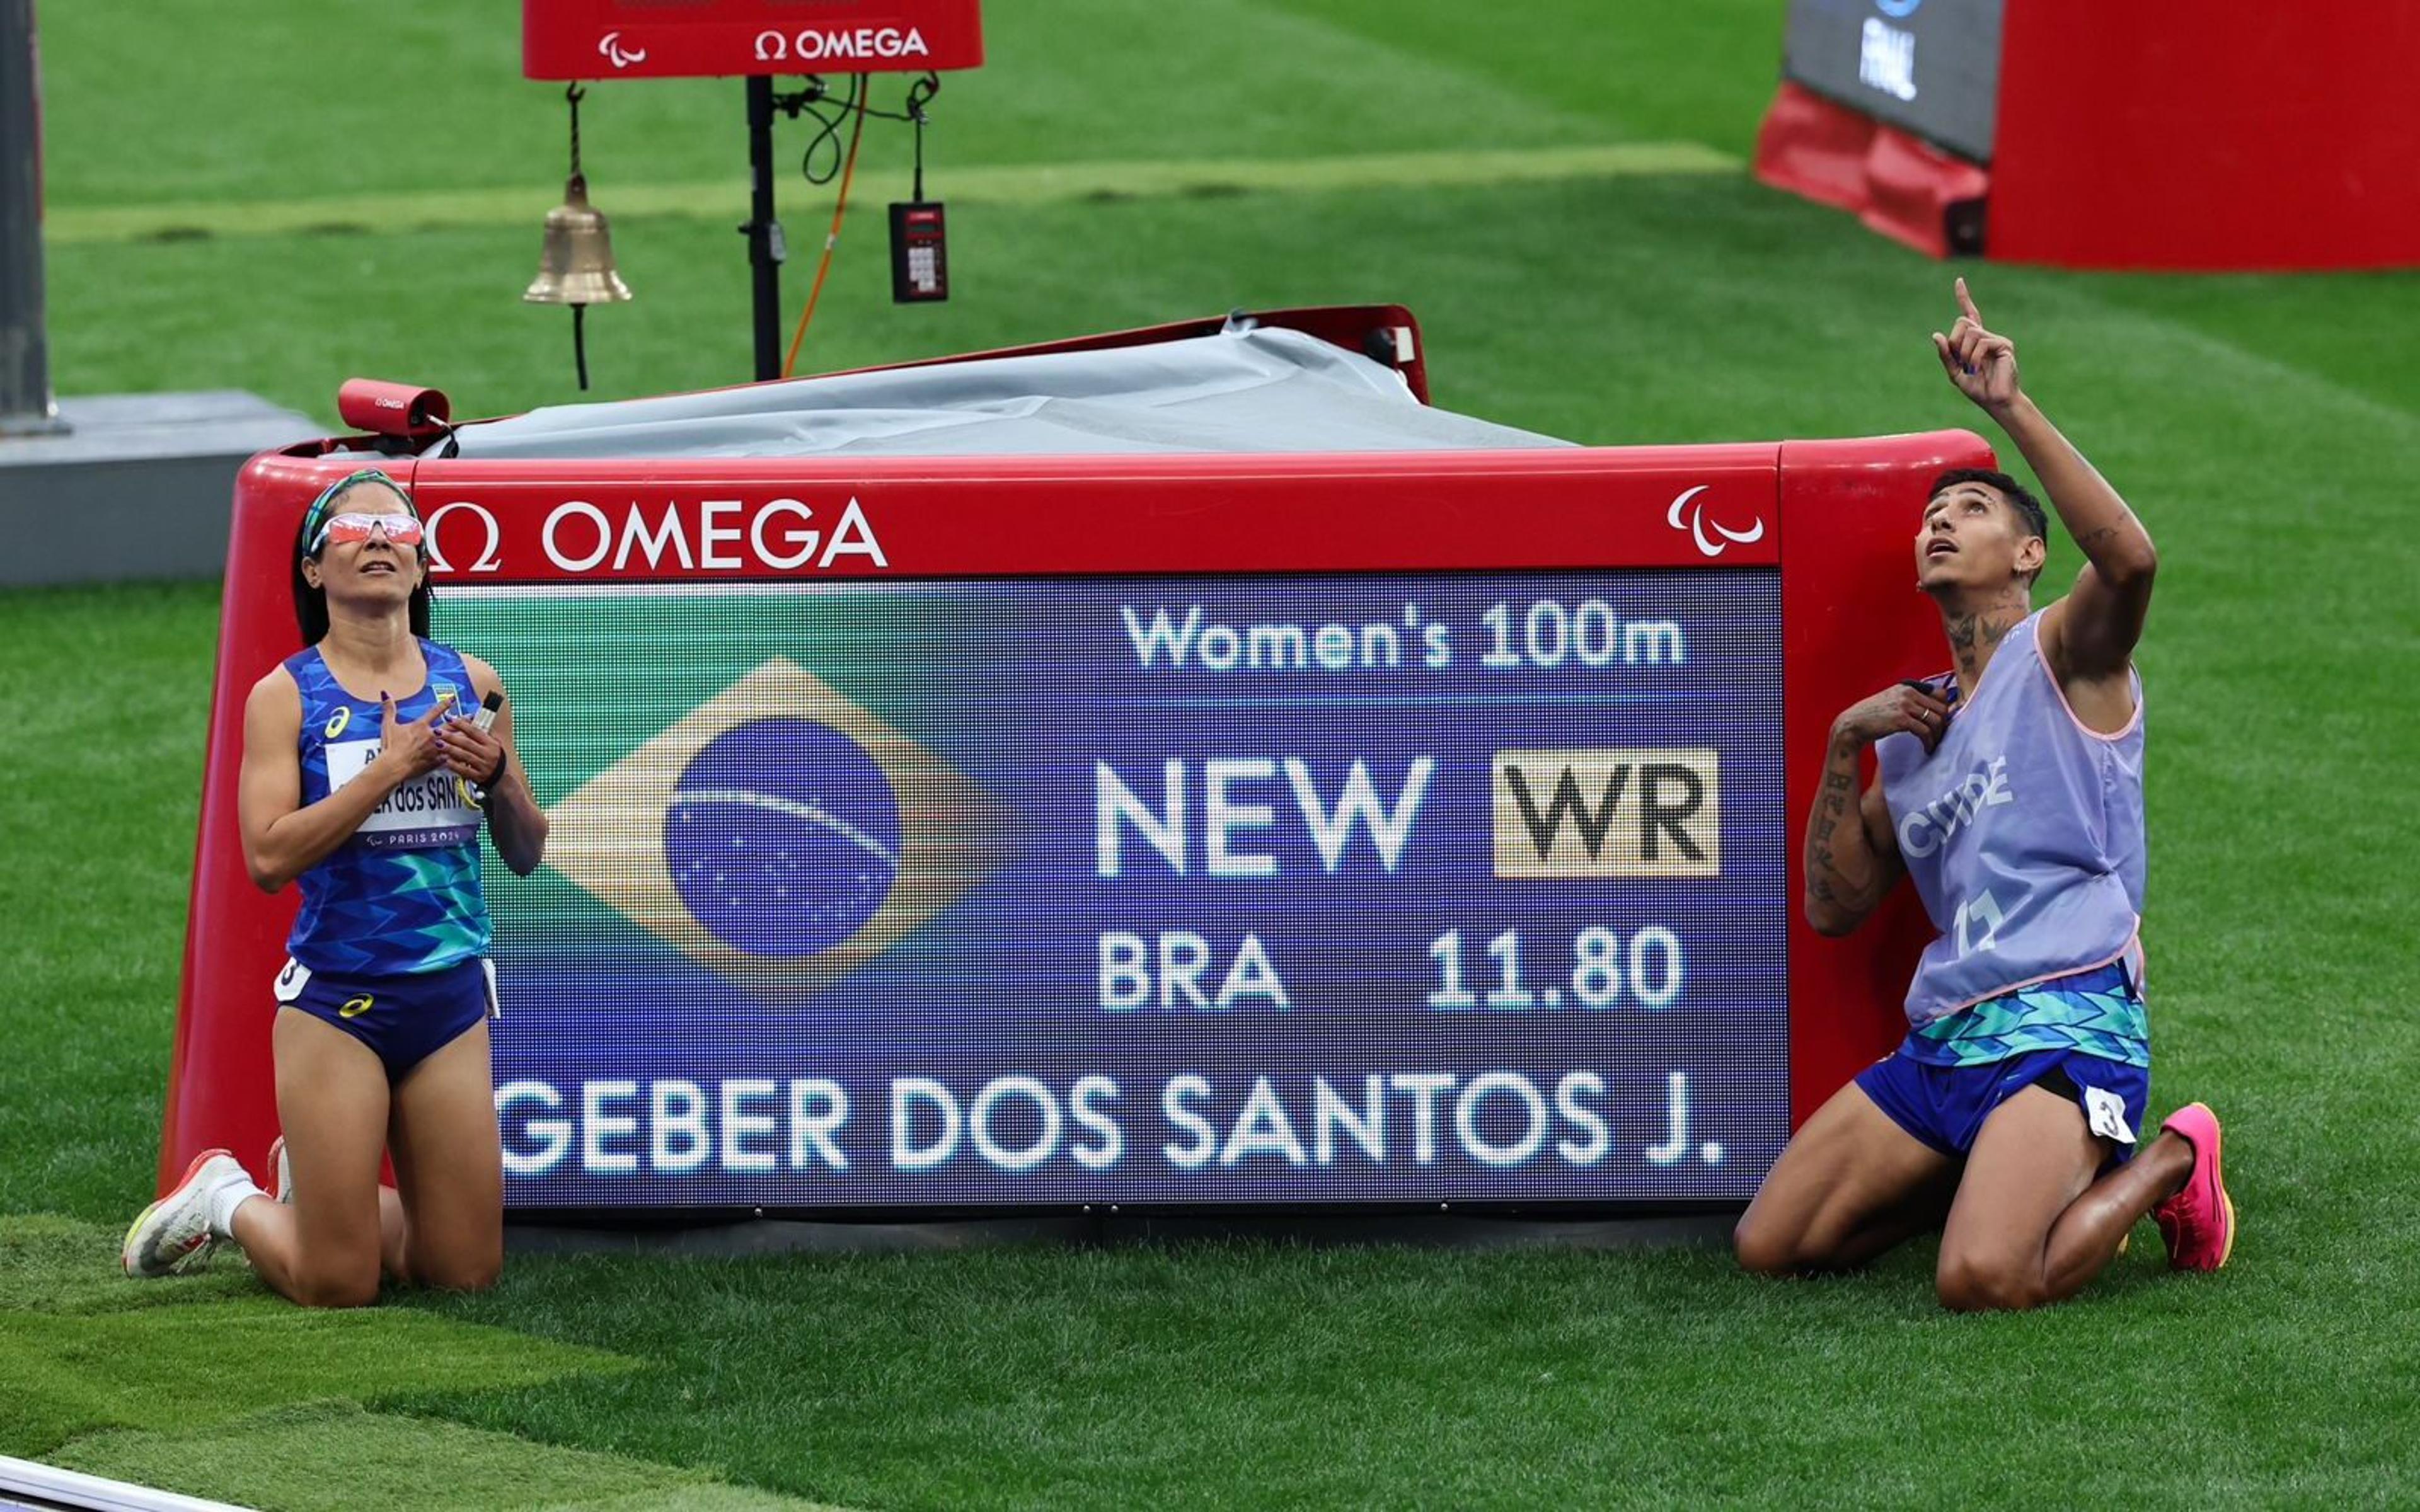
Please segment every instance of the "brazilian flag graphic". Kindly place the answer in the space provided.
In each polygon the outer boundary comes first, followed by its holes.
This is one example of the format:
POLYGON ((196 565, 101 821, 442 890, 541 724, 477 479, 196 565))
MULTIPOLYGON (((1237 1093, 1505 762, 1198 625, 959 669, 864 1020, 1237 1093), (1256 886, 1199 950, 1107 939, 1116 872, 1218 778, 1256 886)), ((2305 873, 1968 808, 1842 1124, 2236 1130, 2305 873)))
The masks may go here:
POLYGON ((930 918, 990 869, 1002 823, 997 809, 963 773, 795 662, 775 655, 653 735, 551 808, 550 862, 564 877, 630 921, 720 975, 771 995, 808 995, 840 979, 930 918))
POLYGON ((551 825, 546 877, 535 899, 517 878, 491 878, 506 976, 551 978, 577 964, 586 1001, 641 982, 661 1011, 692 995, 728 1002, 727 988, 771 1004, 805 1000, 875 959, 939 914, 999 863, 1007 841, 1005 810, 931 742, 957 732, 929 691, 947 679, 931 664, 930 603, 910 594, 532 590, 449 594, 438 632, 495 660, 513 695, 518 743, 551 825), (928 724, 921 739, 874 710, 890 704, 928 724), (672 967, 666 949, 698 971, 672 967))

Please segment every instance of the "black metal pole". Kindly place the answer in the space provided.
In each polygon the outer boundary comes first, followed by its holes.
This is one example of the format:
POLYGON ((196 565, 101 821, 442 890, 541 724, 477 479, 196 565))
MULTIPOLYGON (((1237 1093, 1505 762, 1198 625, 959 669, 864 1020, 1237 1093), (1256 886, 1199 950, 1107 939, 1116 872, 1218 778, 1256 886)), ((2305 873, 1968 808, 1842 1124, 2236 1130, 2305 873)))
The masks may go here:
POLYGON ((0 0, 0 436, 39 434, 67 429, 57 419, 49 378, 40 200, 40 138, 34 0, 0 0))
POLYGON ((748 237, 753 285, 753 323, 755 378, 760 381, 779 378, 782 367, 780 269, 785 251, 775 208, 772 127, 774 110, 772 82, 769 76, 753 76, 745 81, 752 191, 751 223, 739 228, 748 237))

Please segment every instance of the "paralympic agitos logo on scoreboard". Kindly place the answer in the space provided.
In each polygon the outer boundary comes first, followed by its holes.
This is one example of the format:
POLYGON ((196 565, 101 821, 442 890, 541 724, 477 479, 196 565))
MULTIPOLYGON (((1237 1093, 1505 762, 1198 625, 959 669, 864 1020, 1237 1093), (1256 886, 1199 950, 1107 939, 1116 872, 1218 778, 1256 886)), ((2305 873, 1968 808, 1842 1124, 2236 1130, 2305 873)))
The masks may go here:
POLYGON ((693 961, 768 997, 799 997, 830 985, 925 922, 985 876, 999 861, 1006 814, 970 778, 793 661, 775 656, 607 767, 551 810, 550 865, 584 891, 693 961))

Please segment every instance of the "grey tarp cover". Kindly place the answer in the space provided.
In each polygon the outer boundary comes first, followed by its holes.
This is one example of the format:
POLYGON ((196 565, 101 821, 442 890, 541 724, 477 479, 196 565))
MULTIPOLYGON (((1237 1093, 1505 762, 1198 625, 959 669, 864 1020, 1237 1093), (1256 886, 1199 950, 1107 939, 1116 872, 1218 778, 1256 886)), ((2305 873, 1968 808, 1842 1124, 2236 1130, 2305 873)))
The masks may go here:
POLYGON ((462 458, 616 458, 1311 452, 1528 448, 1571 443, 1423 406, 1393 370, 1305 333, 1271 327, 1125 348, 1015 357, 765 384, 720 392, 542 409, 516 418, 463 426, 458 433, 462 458))

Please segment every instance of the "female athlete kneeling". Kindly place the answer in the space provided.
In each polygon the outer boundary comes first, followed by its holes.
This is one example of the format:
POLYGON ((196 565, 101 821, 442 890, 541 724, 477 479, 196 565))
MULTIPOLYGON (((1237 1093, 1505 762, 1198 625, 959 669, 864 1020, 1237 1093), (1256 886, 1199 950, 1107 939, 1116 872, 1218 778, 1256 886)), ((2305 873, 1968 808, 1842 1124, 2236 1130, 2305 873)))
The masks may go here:
POLYGON ((128 1273, 151 1277, 188 1268, 218 1240, 232 1240, 274 1289, 305 1306, 355 1306, 376 1301, 381 1272, 401 1281, 462 1289, 491 1286, 502 1267, 502 1167, 486 1020, 494 1009, 489 919, 480 883, 478 832, 483 817, 504 864, 524 876, 539 864, 549 827, 514 760, 511 713, 496 672, 483 661, 429 640, 425 531, 405 490, 380 473, 363 471, 334 484, 307 510, 297 538, 292 587, 305 648, 259 679, 247 699, 240 811, 246 865, 265 892, 300 880, 303 901, 275 987, 273 1049, 281 1138, 268 1152, 266 1194, 226 1150, 206 1151, 130 1228, 121 1256, 128 1273), (500 703, 491 730, 468 717, 492 695, 500 703), (392 1155, 397 1187, 380 1184, 381 1153, 392 1155))

